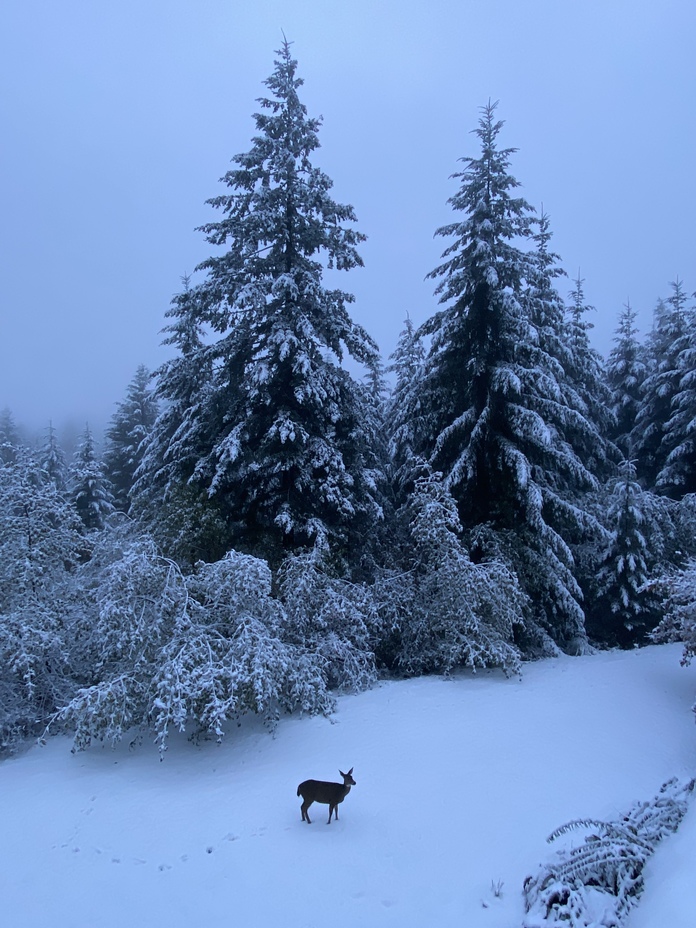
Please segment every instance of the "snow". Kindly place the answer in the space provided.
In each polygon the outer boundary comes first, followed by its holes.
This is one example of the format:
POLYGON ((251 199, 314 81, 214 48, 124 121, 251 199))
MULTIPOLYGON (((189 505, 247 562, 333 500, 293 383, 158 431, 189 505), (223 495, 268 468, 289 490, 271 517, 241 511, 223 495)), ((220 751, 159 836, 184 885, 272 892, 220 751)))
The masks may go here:
MULTIPOLYGON (((690 709, 696 690, 696 667, 680 668, 681 645, 662 645, 634 651, 559 658, 526 665, 521 679, 490 673, 385 683, 362 695, 341 697, 334 718, 287 719, 272 738, 254 719, 230 730, 221 745, 173 739, 163 762, 149 742, 70 754, 70 740, 60 736, 0 764, 0 809, 4 838, 0 846, 4 924, 31 928, 105 928, 146 925, 174 928, 283 925, 289 928, 362 926, 512 928, 523 922, 522 882, 554 852, 545 839, 555 828, 576 817, 615 818, 634 801, 648 799, 673 775, 686 780, 696 773, 696 730, 690 709), (328 806, 313 806, 312 826, 301 823, 297 784, 307 778, 338 780, 338 769, 353 768, 357 784, 340 807, 340 820, 327 827, 328 806)), ((692 806, 677 834, 665 840, 647 866, 644 898, 629 920, 629 928, 693 928, 693 861, 696 857, 696 813, 692 806)))

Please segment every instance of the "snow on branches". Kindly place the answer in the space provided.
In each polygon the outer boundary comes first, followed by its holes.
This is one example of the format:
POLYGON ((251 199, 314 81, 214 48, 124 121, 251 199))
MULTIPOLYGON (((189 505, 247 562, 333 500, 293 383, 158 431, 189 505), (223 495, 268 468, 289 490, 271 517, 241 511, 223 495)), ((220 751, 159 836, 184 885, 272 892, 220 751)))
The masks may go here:
POLYGON ((551 925, 562 925, 566 928, 617 928, 624 923, 631 909, 636 905, 643 890, 643 868, 661 840, 677 830, 688 806, 689 796, 695 785, 694 779, 685 784, 673 779, 663 785, 656 797, 647 802, 637 803, 618 821, 606 822, 591 820, 572 821, 558 829, 548 838, 549 843, 577 829, 589 829, 590 833, 580 846, 560 849, 551 862, 541 867, 537 875, 526 879, 524 885, 526 915, 522 928, 547 928, 551 925))

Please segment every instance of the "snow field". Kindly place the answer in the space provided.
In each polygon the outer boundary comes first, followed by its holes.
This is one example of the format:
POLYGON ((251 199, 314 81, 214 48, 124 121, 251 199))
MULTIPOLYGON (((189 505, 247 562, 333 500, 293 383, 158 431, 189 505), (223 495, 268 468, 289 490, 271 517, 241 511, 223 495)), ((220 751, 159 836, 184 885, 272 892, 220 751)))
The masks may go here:
MULTIPOLYGON (((386 683, 365 694, 342 698, 335 717, 283 720, 272 738, 252 719, 232 727, 222 746, 173 738, 163 763, 151 744, 97 747, 73 756, 63 736, 0 764, 0 811, 5 839, 0 846, 5 924, 25 928, 155 928, 282 925, 291 928, 398 926, 402 928, 513 928, 523 921, 521 882, 554 852, 545 839, 554 828, 576 817, 615 818, 635 800, 649 799, 669 776, 689 777, 696 773, 696 731, 690 709, 696 690, 696 669, 679 667, 680 645, 667 645, 638 651, 556 659, 525 666, 522 680, 493 673, 386 683), (327 827, 328 806, 312 805, 312 826, 301 823, 297 784, 307 777, 338 780, 338 769, 353 767, 357 784, 339 808, 340 820, 327 827), (501 897, 492 889, 502 882, 501 897)), ((689 812, 680 831, 660 847, 651 862, 643 903, 633 914, 630 928, 693 927, 682 879, 681 904, 670 895, 669 879, 679 880, 679 860, 696 852, 696 813, 689 812)))

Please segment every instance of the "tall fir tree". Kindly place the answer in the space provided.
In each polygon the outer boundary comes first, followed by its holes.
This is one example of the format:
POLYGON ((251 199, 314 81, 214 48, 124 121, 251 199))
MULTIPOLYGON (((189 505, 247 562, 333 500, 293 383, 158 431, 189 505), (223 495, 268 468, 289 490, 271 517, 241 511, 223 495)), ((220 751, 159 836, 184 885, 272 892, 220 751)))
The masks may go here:
POLYGON ((671 413, 664 427, 663 443, 666 459, 657 478, 657 487, 673 498, 680 499, 686 494, 696 493, 696 308, 687 306, 682 281, 675 281, 672 299, 674 309, 683 321, 683 334, 674 346, 676 357, 676 387, 671 405, 671 413))
POLYGON ((97 457, 94 439, 90 427, 86 425, 81 441, 75 453, 70 475, 70 494, 76 509, 86 529, 91 530, 103 529, 106 517, 114 510, 112 492, 102 464, 97 457))
POLYGON ((56 430, 50 421, 46 431, 46 436, 39 450, 38 460, 40 466, 46 477, 55 487, 59 493, 67 493, 69 477, 69 469, 65 455, 58 442, 56 430))
POLYGON ((627 647, 639 642, 644 642, 646 633, 657 623, 656 596, 648 587, 650 555, 648 545, 648 535, 650 527, 649 508, 645 499, 646 494, 637 482, 634 464, 626 460, 621 466, 621 474, 610 481, 607 520, 611 528, 611 534, 597 574, 592 619, 588 624, 593 637, 606 643, 627 647))
POLYGON ((424 426, 422 403, 422 384, 426 355, 424 345, 411 319, 408 315, 387 369, 395 378, 394 388, 386 406, 386 426, 391 466, 391 481, 395 506, 403 506, 414 487, 415 481, 421 475, 423 462, 421 455, 424 439, 424 426))
POLYGON ((212 348, 204 340, 202 310, 188 276, 183 276, 183 290, 174 297, 165 317, 174 320, 166 326, 164 344, 173 347, 175 354, 155 372, 155 398, 160 401, 160 412, 144 445, 131 496, 131 515, 142 521, 166 553, 191 566, 199 561, 216 561, 226 553, 228 533, 217 501, 209 498, 204 487, 192 479, 197 463, 205 454, 209 446, 208 440, 213 374, 212 348))
POLYGON ((631 458, 632 435, 641 403, 641 394, 642 386, 647 374, 644 350, 637 338, 638 330, 635 326, 636 313, 627 300, 621 312, 614 340, 614 345, 607 361, 607 380, 612 393, 612 410, 614 421, 611 437, 626 457, 631 458))
POLYGON ((642 484, 649 489, 655 489, 659 475, 665 466, 670 449, 665 441, 665 430, 672 414, 674 400, 679 391, 680 374, 679 367, 679 354, 685 347, 687 332, 686 299, 681 282, 677 279, 671 285, 673 293, 667 300, 659 300, 654 312, 653 328, 647 341, 648 365, 648 374, 642 386, 642 403, 637 415, 633 436, 634 457, 637 463, 637 472, 642 484))
POLYGON ((585 634, 580 590, 573 574, 573 558, 565 538, 582 532, 587 519, 572 494, 596 482, 566 438, 573 429, 595 434, 580 412, 568 405, 560 353, 558 328, 562 323, 553 289, 546 223, 535 255, 521 249, 521 244, 534 233, 532 210, 523 198, 512 196, 518 183, 508 170, 513 149, 498 149, 497 138, 503 123, 495 120, 495 103, 483 109, 476 132, 481 144, 481 158, 464 158, 465 170, 455 175, 462 185, 450 202, 455 210, 464 212, 466 218, 439 229, 437 234, 455 238, 443 254, 447 260, 429 275, 440 279, 436 291, 447 305, 421 328, 433 338, 425 369, 423 398, 428 426, 424 449, 434 469, 442 472, 457 502, 463 526, 478 538, 474 547, 477 556, 505 552, 530 600, 527 619, 528 647, 533 639, 548 647, 548 634, 568 648, 584 648, 585 634))
POLYGON ((130 494, 135 481, 135 474, 143 456, 145 441, 152 430, 157 417, 158 405, 151 386, 151 375, 145 365, 139 365, 127 389, 125 399, 119 404, 106 431, 106 446, 104 457, 106 473, 112 487, 115 508, 128 513, 130 506, 130 494))
POLYGON ((0 462, 11 463, 15 461, 17 456, 17 449, 19 446, 19 432, 15 422, 14 417, 9 407, 4 407, 0 412, 0 462))
MULTIPOLYGON (((333 181, 310 160, 318 147, 319 119, 310 118, 297 93, 302 83, 286 40, 266 83, 271 95, 260 100, 261 112, 255 115, 257 134, 249 151, 233 158, 234 166, 222 179, 229 191, 208 201, 223 217, 202 227, 209 243, 224 250, 198 266, 206 278, 170 310, 172 338, 185 322, 193 337, 204 328, 211 337, 205 344, 191 345, 187 360, 193 380, 190 386, 195 413, 186 417, 173 436, 178 455, 173 459, 168 445, 161 445, 162 427, 155 427, 141 474, 167 472, 167 494, 184 485, 208 497, 226 524, 226 543, 275 560, 324 538, 344 554, 357 546, 368 525, 381 515, 374 477, 375 463, 366 392, 342 365, 344 353, 371 369, 378 355, 376 344, 349 316, 350 294, 323 286, 324 269, 348 270, 363 264, 356 247, 365 237, 353 229, 354 210, 329 196, 333 181), (198 384, 199 370, 210 371, 209 381, 198 384)), ((173 364, 160 370, 159 395, 183 391, 168 382, 181 376, 182 366, 173 364)))
MULTIPOLYGON (((607 382, 604 360, 598 351, 592 347, 589 334, 594 326, 587 316, 596 309, 585 301, 584 280, 579 276, 574 280, 567 312, 567 336, 572 360, 569 372, 569 379, 579 399, 585 418, 593 424, 597 433, 606 439, 614 428, 611 395, 607 382)), ((587 466, 594 472, 606 478, 610 476, 618 459, 614 446, 605 444, 600 447, 578 447, 587 466)))

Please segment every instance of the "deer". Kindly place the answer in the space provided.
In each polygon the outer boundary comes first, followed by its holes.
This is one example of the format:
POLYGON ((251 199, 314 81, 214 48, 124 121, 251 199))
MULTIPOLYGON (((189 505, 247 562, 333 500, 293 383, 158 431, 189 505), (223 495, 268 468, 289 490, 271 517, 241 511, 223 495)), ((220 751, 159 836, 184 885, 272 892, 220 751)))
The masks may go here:
POLYGON ((297 789, 297 797, 302 796, 303 801, 301 808, 302 820, 312 824, 307 811, 314 801, 329 805, 329 816, 327 824, 331 823, 332 815, 335 811, 335 820, 339 821, 338 807, 356 783, 352 775, 353 767, 347 773, 339 772, 343 779, 343 784, 332 782, 309 779, 301 783, 297 789))

